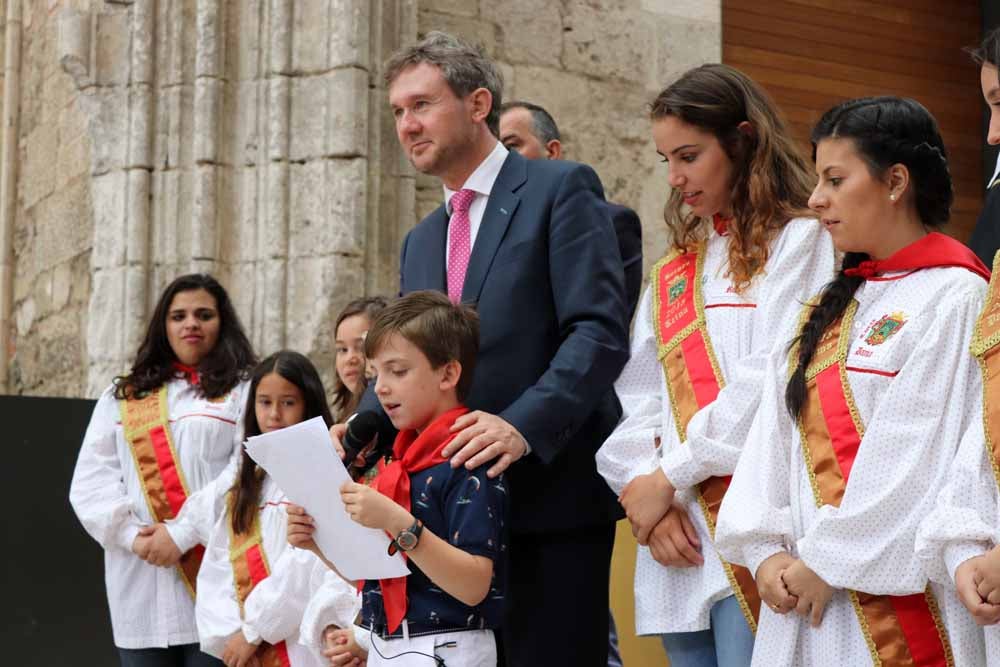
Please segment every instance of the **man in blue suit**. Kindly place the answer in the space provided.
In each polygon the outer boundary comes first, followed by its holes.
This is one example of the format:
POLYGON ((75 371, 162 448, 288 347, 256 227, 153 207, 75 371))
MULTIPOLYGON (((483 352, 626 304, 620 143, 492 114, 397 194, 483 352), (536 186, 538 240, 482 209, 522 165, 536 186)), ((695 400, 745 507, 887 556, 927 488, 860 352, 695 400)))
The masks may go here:
MULTIPOLYGON (((504 103, 501 108, 499 139, 508 150, 515 151, 527 159, 563 159, 563 148, 559 128, 551 114, 545 108, 530 102, 518 100, 504 103)), ((625 206, 606 202, 616 235, 624 270, 628 323, 632 320, 641 292, 642 278, 642 252, 641 223, 635 211, 625 206)))
POLYGON ((512 499, 508 609, 501 636, 508 666, 607 665, 608 581, 615 522, 623 513, 596 470, 593 456, 622 414, 612 386, 628 357, 628 346, 622 265, 599 179, 590 167, 566 161, 528 161, 497 141, 502 79, 495 65, 478 49, 444 33, 432 32, 421 42, 394 55, 385 68, 398 139, 417 170, 442 179, 445 202, 410 231, 402 245, 400 292, 436 289, 477 308, 481 321, 480 354, 467 403, 474 411, 455 424, 458 434, 445 452, 455 466, 492 462, 491 477, 505 471, 512 499))

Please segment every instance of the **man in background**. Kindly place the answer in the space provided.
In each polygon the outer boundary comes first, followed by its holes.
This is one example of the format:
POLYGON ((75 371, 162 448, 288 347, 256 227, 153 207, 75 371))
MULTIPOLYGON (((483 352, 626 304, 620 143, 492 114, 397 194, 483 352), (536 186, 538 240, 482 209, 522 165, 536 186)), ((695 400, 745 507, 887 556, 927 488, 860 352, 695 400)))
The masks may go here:
MULTIPOLYGON (((525 101, 512 101, 501 106, 500 125, 500 140, 507 149, 518 152, 527 159, 545 159, 558 160, 562 158, 561 136, 557 125, 550 113, 541 106, 525 101)), ((614 226, 623 263, 629 323, 632 319, 640 295, 642 275, 641 223, 636 213, 629 208, 608 202, 607 206, 614 226)), ((608 667, 622 667, 615 621, 609 610, 609 626, 608 667)))
MULTIPOLYGON (((502 105, 500 120, 500 140, 506 148, 517 152, 527 159, 562 159, 563 153, 559 129, 552 116, 541 106, 525 101, 513 101, 502 105)), ((615 230, 623 265, 629 321, 633 318, 640 294, 642 279, 642 256, 641 223, 634 210, 608 201, 607 205, 615 230)))

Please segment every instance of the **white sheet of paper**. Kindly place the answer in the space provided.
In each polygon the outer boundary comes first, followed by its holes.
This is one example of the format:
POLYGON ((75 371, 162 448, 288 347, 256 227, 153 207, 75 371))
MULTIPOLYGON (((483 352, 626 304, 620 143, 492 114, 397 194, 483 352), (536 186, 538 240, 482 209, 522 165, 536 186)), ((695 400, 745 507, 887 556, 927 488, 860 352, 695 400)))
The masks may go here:
POLYGON ((316 521, 315 541, 324 555, 346 577, 353 579, 374 579, 398 577, 409 574, 409 570, 401 555, 389 556, 387 550, 390 540, 384 531, 362 526, 351 519, 345 510, 340 497, 340 487, 351 478, 332 445, 328 430, 322 418, 317 417, 286 428, 249 438, 246 445, 247 452, 273 479, 292 502, 305 508, 316 521))

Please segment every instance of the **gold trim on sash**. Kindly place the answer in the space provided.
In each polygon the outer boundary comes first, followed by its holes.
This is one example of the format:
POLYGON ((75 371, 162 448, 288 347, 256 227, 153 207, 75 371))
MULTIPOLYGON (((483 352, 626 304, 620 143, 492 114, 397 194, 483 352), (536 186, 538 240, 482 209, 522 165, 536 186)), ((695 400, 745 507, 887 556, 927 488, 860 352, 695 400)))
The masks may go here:
MULTIPOLYGON (((701 242, 693 252, 674 251, 658 262, 652 269, 653 325, 657 338, 659 358, 665 375, 669 400, 680 443, 685 441, 687 425, 700 408, 713 401, 725 383, 707 330, 702 285, 706 242, 701 242)), ((731 588, 752 631, 756 633, 760 601, 752 574, 746 569, 720 559, 731 588)), ((729 484, 729 478, 712 477, 699 484, 698 502, 713 540, 721 503, 729 484)))
MULTIPOLYGON (((239 606, 241 619, 244 615, 245 601, 258 583, 271 574, 271 568, 263 543, 259 508, 255 513, 250 531, 245 533, 237 533, 232 529, 233 501, 236 495, 230 491, 228 503, 229 511, 224 519, 228 523, 230 549, 229 558, 233 572, 233 581, 236 599, 239 606)), ((288 667, 287 647, 284 641, 277 644, 262 642, 256 654, 262 667, 288 667)))
MULTIPOLYGON (((864 430, 847 377, 846 364, 858 302, 852 299, 841 318, 831 323, 821 337, 812 361, 806 370, 807 396, 797 423, 804 460, 817 507, 828 505, 840 507, 856 451, 840 451, 847 459, 843 463, 838 457, 838 450, 849 450, 864 437, 864 430), (838 366, 837 381, 840 396, 823 395, 820 390, 820 375, 834 366, 838 366), (849 433, 848 421, 831 422, 835 412, 843 416, 845 406, 855 432, 849 433), (830 433, 830 423, 841 424, 841 433, 830 433), (842 399, 845 403, 839 408, 836 402, 842 399), (846 478, 843 465, 849 466, 846 478)), ((850 590, 849 595, 874 664, 886 667, 901 667, 915 664, 912 649, 919 648, 921 656, 938 650, 946 665, 953 666, 953 656, 937 603, 928 585, 924 593, 905 596, 874 595, 850 590), (929 615, 937 632, 940 647, 923 630, 927 628, 925 612, 929 615), (904 621, 919 638, 908 640, 903 628, 904 621), (919 647, 914 646, 914 640, 922 643, 919 647)), ((789 351, 789 373, 797 366, 798 344, 789 351)), ((806 306, 800 319, 800 331, 815 303, 806 306)))
MULTIPOLYGON (((150 514, 157 524, 175 518, 189 495, 187 485, 170 429, 167 399, 168 387, 164 385, 142 398, 132 398, 120 401, 120 412, 124 436, 129 445, 150 514)), ((199 545, 184 554, 177 566, 180 575, 191 595, 195 595, 197 574, 205 549, 199 545)))
POLYGON ((982 403, 985 444, 996 482, 1000 486, 1000 273, 1000 251, 994 258, 991 278, 984 306, 977 320, 970 348, 981 370, 983 389, 982 403))

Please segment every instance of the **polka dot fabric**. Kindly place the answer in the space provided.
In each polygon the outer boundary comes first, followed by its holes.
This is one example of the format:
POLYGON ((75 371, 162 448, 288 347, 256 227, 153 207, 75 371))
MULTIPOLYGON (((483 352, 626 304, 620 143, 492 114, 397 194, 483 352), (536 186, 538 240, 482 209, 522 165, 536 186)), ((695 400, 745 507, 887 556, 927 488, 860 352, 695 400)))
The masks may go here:
MULTIPOLYGON (((931 578, 952 589, 955 571, 967 559, 984 554, 1000 542, 1000 501, 996 479, 986 445, 982 419, 982 401, 973 403, 975 409, 948 476, 947 485, 938 497, 935 508, 921 524, 916 541, 917 554, 924 560, 931 578)), ((1000 625, 983 627, 986 644, 987 666, 1000 667, 1000 625)))
POLYGON ((453 303, 460 302, 465 277, 471 252, 471 225, 469 211, 476 194, 475 190, 463 189, 455 193, 450 200, 452 214, 449 224, 449 237, 447 283, 448 296, 453 303))
POLYGON ((833 277, 834 253, 828 236, 814 219, 797 219, 790 222, 775 241, 764 273, 742 294, 737 294, 726 275, 727 239, 714 233, 708 243, 702 287, 708 331, 726 384, 715 402, 697 413, 688 426, 688 442, 679 442, 673 419, 653 327, 652 296, 648 288, 641 301, 632 340, 631 357, 616 385, 624 413, 622 421, 596 455, 598 470, 617 494, 631 479, 661 467, 678 490, 677 501, 685 507, 698 532, 706 564, 698 568, 667 568, 654 561, 647 547, 638 547, 635 584, 637 634, 654 634, 708 629, 711 604, 732 594, 726 575, 714 550, 707 525, 697 499, 695 485, 710 476, 732 474, 756 408, 766 358, 773 345, 784 343, 792 336, 799 304, 833 277), (660 436, 662 445, 658 452, 653 442, 660 436))
MULTIPOLYGON (((813 628, 798 615, 779 616, 764 608, 752 663, 759 666, 844 664, 861 666, 873 662, 845 588, 874 594, 905 595, 924 591, 928 583, 928 570, 916 553, 914 543, 919 523, 930 512, 947 476, 961 437, 973 416, 969 407, 980 399, 981 386, 977 367, 967 351, 975 319, 983 303, 986 283, 970 272, 956 268, 937 268, 865 282, 855 295, 859 303, 848 349, 848 380, 865 431, 840 505, 816 507, 797 428, 784 406, 787 354, 779 349, 771 356, 762 402, 720 513, 715 543, 723 555, 756 571, 763 560, 784 548, 800 559, 837 591, 827 608, 820 628, 813 628)), ((957 666, 985 664, 982 635, 953 592, 933 584, 957 666)))

